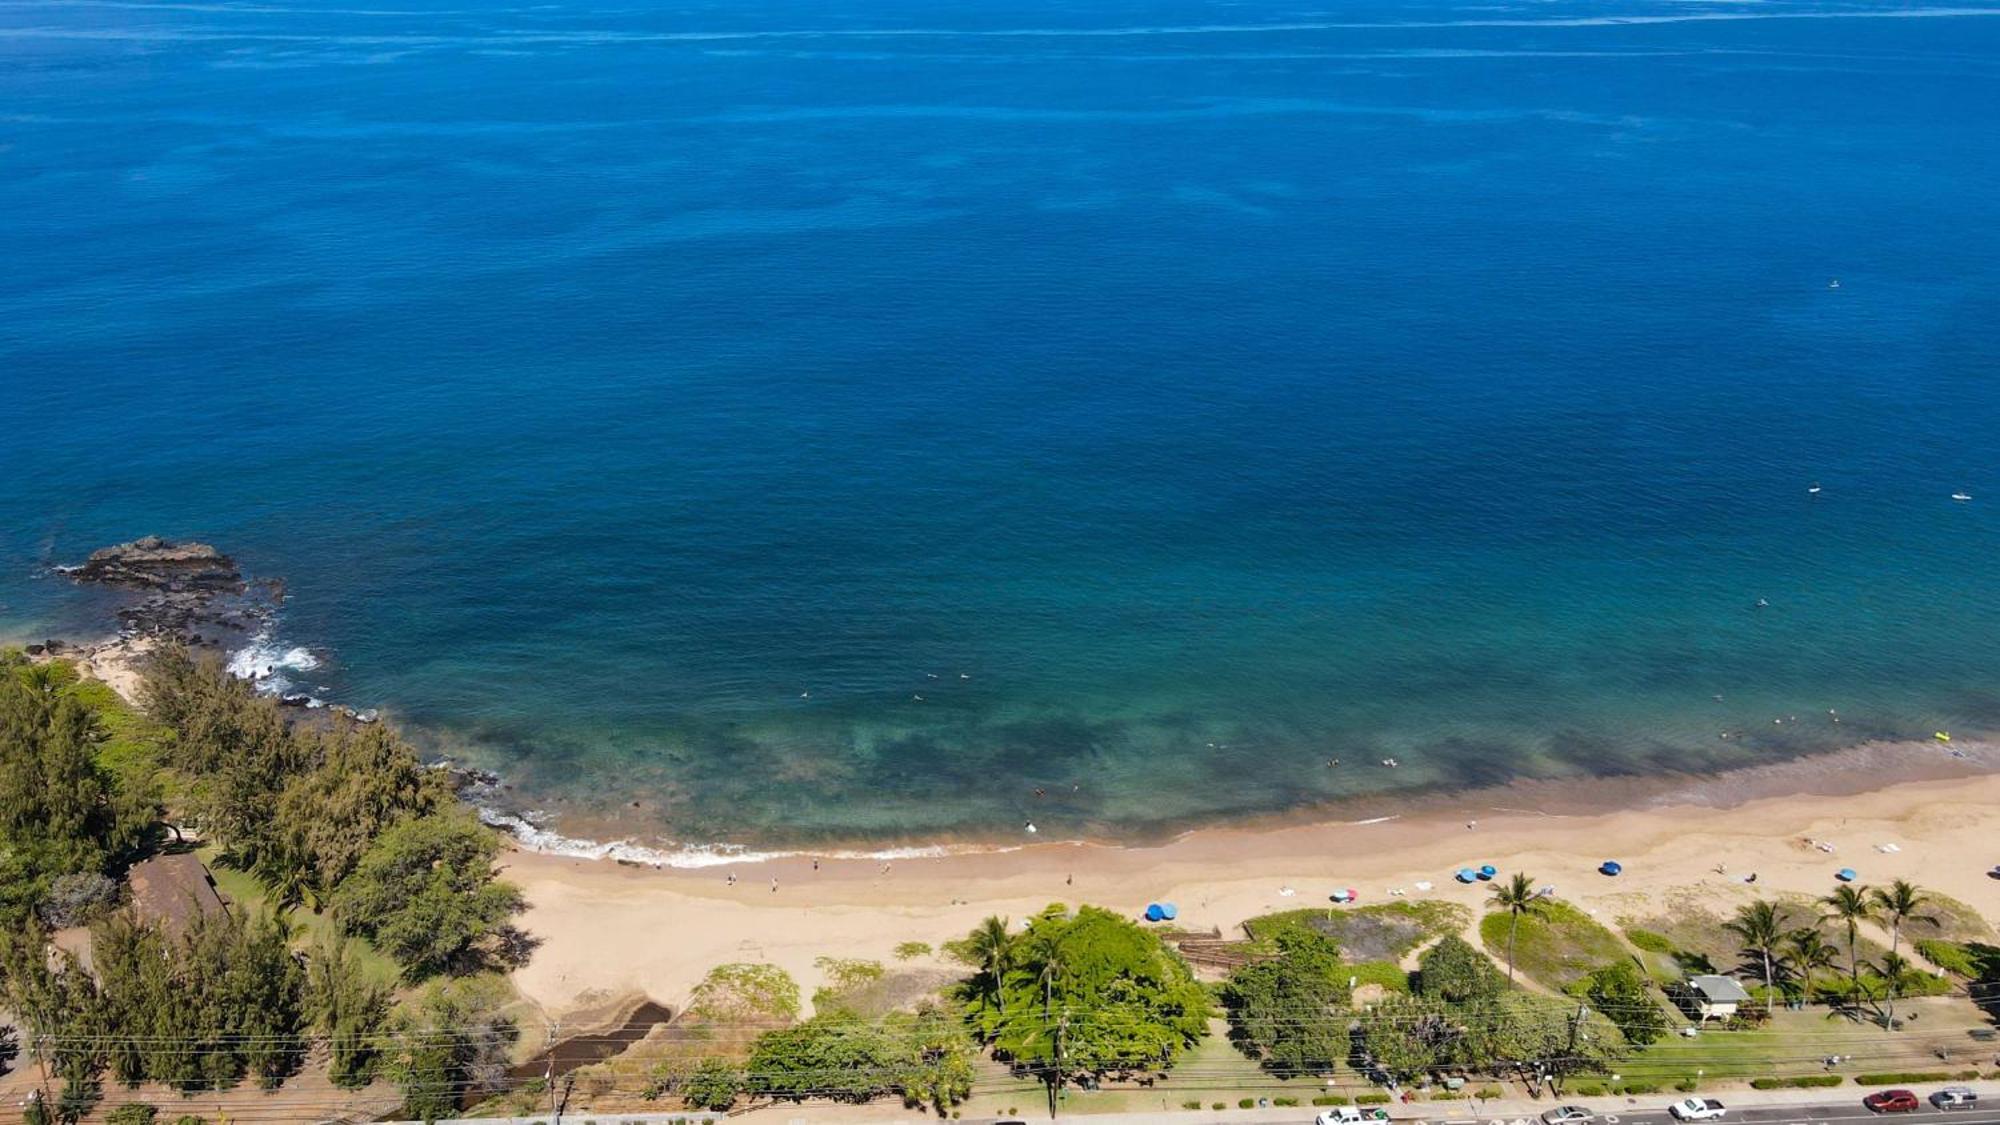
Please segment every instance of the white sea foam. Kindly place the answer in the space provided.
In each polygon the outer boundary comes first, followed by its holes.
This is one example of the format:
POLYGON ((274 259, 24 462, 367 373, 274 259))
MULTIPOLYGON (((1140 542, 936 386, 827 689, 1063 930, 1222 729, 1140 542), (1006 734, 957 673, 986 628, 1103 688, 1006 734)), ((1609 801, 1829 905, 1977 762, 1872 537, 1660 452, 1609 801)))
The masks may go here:
POLYGON ((661 868, 693 869, 754 864, 790 858, 813 857, 830 860, 886 861, 937 858, 955 855, 1019 851, 1019 846, 938 845, 898 847, 865 851, 844 850, 824 851, 796 850, 759 851, 728 844, 669 844, 650 846, 629 840, 597 841, 566 836, 536 823, 539 813, 516 814, 476 805, 482 822, 507 832, 529 850, 541 853, 599 860, 605 859, 661 868))
POLYGON ((260 632, 252 637, 247 645, 231 654, 225 669, 232 675, 254 682, 260 691, 267 694, 284 694, 292 691, 294 686, 284 673, 309 671, 320 666, 321 660, 306 647, 284 645, 267 632, 260 632))

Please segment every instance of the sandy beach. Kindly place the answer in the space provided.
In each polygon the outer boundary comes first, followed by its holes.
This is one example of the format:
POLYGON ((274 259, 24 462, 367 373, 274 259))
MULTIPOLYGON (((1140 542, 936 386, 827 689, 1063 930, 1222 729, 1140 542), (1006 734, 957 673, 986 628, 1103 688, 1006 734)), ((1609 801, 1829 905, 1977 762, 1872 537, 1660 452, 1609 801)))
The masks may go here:
POLYGON ((1756 895, 1824 895, 1841 866, 1855 867, 1864 883, 1905 877, 2000 917, 2000 882, 1986 877, 2000 834, 2000 747, 1959 742, 1956 756, 1933 744, 1883 744, 1706 778, 1637 779, 1521 785, 1428 805, 1387 819, 1206 829, 1154 848, 1047 842, 1005 851, 894 861, 796 858, 688 871, 515 851, 505 864, 531 904, 522 924, 543 942, 515 982, 552 1019, 635 990, 675 1007, 711 966, 730 961, 769 962, 790 971, 808 995, 821 979, 816 957, 890 959, 896 943, 955 939, 988 913, 1020 918, 1054 901, 1093 903, 1136 913, 1149 901, 1174 901, 1185 928, 1233 930, 1245 917, 1325 902, 1333 888, 1353 887, 1363 903, 1388 901, 1391 891, 1477 906, 1489 888, 1454 884, 1450 872, 1471 862, 1527 872, 1568 900, 1608 921, 1670 911, 1687 896, 1720 913, 1756 895), (1619 879, 1597 875, 1596 865, 1612 857, 1626 865, 1619 879))

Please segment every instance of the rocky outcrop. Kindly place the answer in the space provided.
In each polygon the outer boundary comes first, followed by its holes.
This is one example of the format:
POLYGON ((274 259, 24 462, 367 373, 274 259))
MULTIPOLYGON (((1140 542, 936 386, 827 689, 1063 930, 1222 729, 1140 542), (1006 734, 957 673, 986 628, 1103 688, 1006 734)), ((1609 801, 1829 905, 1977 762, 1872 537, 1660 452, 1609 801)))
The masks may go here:
POLYGON ((83 564, 68 571, 75 580, 174 593, 241 594, 247 588, 235 561, 207 543, 175 542, 156 536, 149 536, 93 552, 83 564))
POLYGON ((197 646, 229 649, 253 632, 279 598, 274 588, 269 603, 248 596, 252 590, 234 559, 206 543, 171 541, 155 535, 94 551, 83 564, 60 569, 76 581, 134 591, 142 596, 116 610, 124 635, 172 639, 197 646))

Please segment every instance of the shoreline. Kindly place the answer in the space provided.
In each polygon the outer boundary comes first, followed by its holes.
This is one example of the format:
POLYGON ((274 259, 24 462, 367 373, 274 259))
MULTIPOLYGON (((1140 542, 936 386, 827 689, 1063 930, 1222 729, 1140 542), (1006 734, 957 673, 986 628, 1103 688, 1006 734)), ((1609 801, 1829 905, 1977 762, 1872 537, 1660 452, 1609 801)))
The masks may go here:
MULTIPOLYGON (((503 801, 495 776, 443 758, 434 765, 462 771, 461 800, 521 852, 664 870, 691 871, 802 860, 889 862, 1007 854, 1058 846, 1147 851, 1175 846, 1189 839, 1224 833, 1266 834, 1298 829, 1354 827, 1399 820, 1519 814, 1559 818, 1674 807, 1731 808, 1769 797, 1846 797, 1888 784, 2000 774, 2000 740, 1974 736, 1955 738, 1948 746, 1935 740, 1875 741, 1713 772, 1519 779, 1496 786, 1459 790, 1428 788, 1359 795, 1283 810, 1219 817, 1150 838, 1101 836, 1003 838, 996 832, 923 839, 833 839, 809 845, 669 841, 573 836, 514 801, 503 801)), ((137 706, 138 665, 158 641, 144 634, 119 633, 83 645, 68 644, 60 654, 137 706)), ((211 646, 241 678, 245 654, 272 649, 274 631, 245 636, 240 650, 211 646)), ((307 709, 343 711, 365 722, 377 714, 316 700, 307 709)))
MULTIPOLYGON (((891 961, 898 944, 917 940, 937 948, 991 915, 1020 919, 1053 902, 1091 903, 1134 915, 1149 901, 1177 901, 1183 927, 1234 934, 1246 918, 1282 909, 1325 908, 1331 888, 1357 888, 1364 906, 1405 897, 1483 906, 1490 888, 1451 882, 1453 869, 1482 862, 1529 873, 1580 908, 1610 921, 1679 912, 1690 903, 1721 914, 1754 896, 1823 894, 1836 866, 1855 866, 1865 883, 1906 876, 2000 918, 2000 882, 1985 877, 2000 830, 2000 741, 1962 736, 1951 741, 1876 742, 1719 772, 1518 781, 1484 789, 1379 795, 1191 827, 1162 840, 990 839, 757 850, 714 846, 665 852, 627 841, 592 842, 512 830, 501 865, 528 902, 520 923, 540 943, 530 962, 510 975, 519 993, 553 1023, 586 1017, 612 999, 639 995, 677 1009, 709 968, 728 962, 764 962, 786 969, 808 997, 825 979, 825 957, 891 961), (1627 866, 1617 880, 1597 875, 1596 864, 1615 857, 1627 866)), ((138 661, 156 640, 129 634, 57 653, 130 697, 138 661)), ((935 975, 948 965, 934 953, 906 966, 935 975)))
POLYGON ((521 886, 529 905, 521 924, 543 942, 533 962, 513 975, 518 989, 552 1017, 634 991, 676 1008, 709 967, 734 960, 776 964, 794 976, 807 996, 824 980, 821 957, 871 958, 889 965, 897 943, 956 939, 989 913, 1019 919, 1053 902, 1088 902, 1134 915, 1149 901, 1177 901, 1183 928, 1232 932, 1247 918, 1277 910, 1327 906, 1331 888, 1356 887, 1362 904, 1433 899, 1481 907, 1491 888, 1451 882, 1454 868, 1484 862, 1529 873, 1571 903, 1607 921, 1701 908, 1723 915, 1753 896, 1825 894, 1839 866, 1854 866, 1868 884, 1903 876, 1967 903, 1988 918, 2000 916, 2000 883, 1985 876, 2000 832, 2000 773, 1972 768, 1963 773, 1873 784, 1843 795, 1738 791, 1740 802, 1715 794, 1610 811, 1483 810, 1470 827, 1462 812, 1434 809, 1385 820, 1199 830, 1151 848, 1050 841, 1009 850, 894 861, 786 857, 740 871, 638 867, 514 849, 504 859, 505 877, 521 886), (1596 864, 1615 857, 1627 866, 1615 880, 1597 874, 1596 864))

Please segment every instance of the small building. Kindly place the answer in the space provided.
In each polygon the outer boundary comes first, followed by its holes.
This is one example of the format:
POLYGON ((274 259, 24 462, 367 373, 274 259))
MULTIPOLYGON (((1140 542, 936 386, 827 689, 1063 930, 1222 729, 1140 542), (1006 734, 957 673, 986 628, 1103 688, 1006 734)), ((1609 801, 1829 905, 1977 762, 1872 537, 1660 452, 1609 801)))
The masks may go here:
POLYGON ((129 873, 132 909, 139 920, 160 925, 171 935, 184 934, 198 916, 222 913, 225 904, 208 870, 192 853, 160 855, 133 866, 129 873))
POLYGON ((1687 982, 1700 1018, 1704 1021, 1711 1019, 1727 1019, 1735 1015, 1740 1005, 1750 1000, 1750 995, 1739 982, 1729 976, 1706 974, 1692 977, 1687 982))

